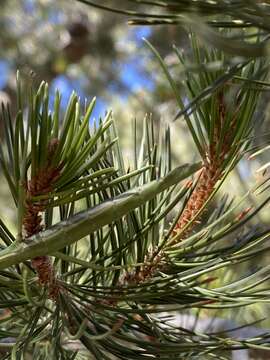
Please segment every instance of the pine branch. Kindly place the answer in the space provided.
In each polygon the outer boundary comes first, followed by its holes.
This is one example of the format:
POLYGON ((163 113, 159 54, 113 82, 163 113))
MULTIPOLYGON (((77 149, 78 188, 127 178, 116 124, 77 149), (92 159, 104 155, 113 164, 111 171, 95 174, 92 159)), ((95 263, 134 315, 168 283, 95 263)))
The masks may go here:
MULTIPOLYGON (((77 95, 73 93, 61 123, 59 111, 60 95, 56 94, 53 114, 48 111, 48 86, 44 83, 29 95, 29 115, 26 120, 22 107, 13 124, 4 107, 2 116, 5 123, 5 140, 0 148, 0 161, 18 212, 17 240, 0 220, 0 233, 4 248, 0 253, 0 307, 8 310, 1 322, 1 337, 17 339, 10 356, 24 356, 28 351, 41 358, 48 355, 70 359, 77 355, 63 346, 67 339, 78 339, 95 359, 109 359, 112 355, 119 359, 133 360, 155 358, 167 360, 168 356, 177 359, 197 356, 203 358, 208 356, 224 359, 220 352, 246 348, 269 349, 269 334, 253 339, 228 339, 212 333, 200 333, 167 325, 169 320, 163 318, 164 312, 181 312, 193 309, 224 309, 269 302, 269 290, 262 285, 269 277, 269 266, 239 279, 234 275, 225 283, 217 280, 234 265, 253 259, 268 249, 269 230, 250 226, 246 231, 238 232, 268 203, 268 198, 253 210, 242 208, 246 198, 235 204, 225 198, 218 203, 208 220, 196 232, 195 220, 206 207, 230 172, 249 147, 252 133, 252 119, 261 89, 270 85, 264 80, 269 68, 265 60, 230 62, 222 53, 198 48, 196 39, 192 36, 196 74, 186 69, 184 100, 169 69, 153 47, 149 46, 156 56, 170 84, 182 116, 178 121, 185 121, 203 162, 181 166, 171 171, 170 133, 167 128, 164 137, 156 140, 153 120, 146 116, 140 141, 134 136, 134 170, 125 169, 123 155, 117 139, 117 131, 110 112, 99 122, 89 128, 89 121, 95 102, 95 98, 83 112, 77 95), (167 218, 178 203, 182 205, 170 227, 167 218), (191 186, 190 176, 200 170, 200 174, 191 186), (218 60, 221 67, 211 68, 211 62, 218 60), (39 346, 41 340, 51 345, 45 348, 39 346), (61 221, 56 222, 56 212, 61 221), (78 213, 78 205, 84 209, 78 213)), ((176 48, 175 53, 181 64, 185 64, 185 59, 176 48)))
POLYGON ((115 198, 109 200, 95 207, 75 215, 67 220, 60 222, 49 229, 32 236, 28 238, 22 243, 13 244, 8 248, 0 252, 0 269, 4 269, 8 267, 12 266, 33 258, 53 253, 58 250, 64 247, 72 244, 81 239, 85 236, 118 219, 132 210, 143 204, 151 199, 159 193, 178 183, 200 169, 202 163, 198 163, 193 165, 184 165, 174 170, 162 179, 150 182, 149 184, 136 188, 128 192, 122 194, 115 198))

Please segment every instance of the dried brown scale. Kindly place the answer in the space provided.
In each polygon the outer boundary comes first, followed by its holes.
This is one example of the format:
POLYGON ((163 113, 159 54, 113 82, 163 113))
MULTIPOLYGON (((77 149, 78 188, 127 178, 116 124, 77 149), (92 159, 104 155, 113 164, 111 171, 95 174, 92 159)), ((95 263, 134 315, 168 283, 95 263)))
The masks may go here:
POLYGON ((26 210, 23 221, 24 230, 26 233, 26 237, 29 237, 36 233, 41 231, 43 228, 41 224, 42 220, 41 214, 40 216, 38 211, 42 211, 41 210, 34 206, 33 207, 32 203, 28 200, 25 201, 25 206, 26 210))
MULTIPOLYGON (((47 194, 53 190, 53 185, 60 175, 61 171, 61 166, 53 167, 50 164, 53 153, 58 145, 58 139, 52 139, 48 146, 47 165, 42 169, 27 183, 26 188, 25 212, 23 220, 23 228, 25 232, 25 237, 27 238, 43 230, 45 228, 42 224, 42 216, 39 214, 46 209, 46 201, 41 201, 33 204, 32 198, 39 195, 47 194)), ((40 284, 48 289, 48 294, 51 299, 55 300, 59 293, 60 287, 58 282, 49 256, 41 256, 34 258, 31 262, 32 266, 35 270, 38 276, 40 284)))
MULTIPOLYGON (((120 279, 115 287, 122 288, 125 286, 130 285, 142 283, 149 279, 153 277, 160 267, 162 259, 164 258, 164 254, 161 252, 157 253, 155 248, 155 251, 149 253, 145 258, 145 263, 149 263, 149 265, 144 265, 139 268, 139 270, 131 271, 127 271, 121 279, 120 279), (151 265, 150 263, 151 260, 151 265)), ((107 299, 103 299, 100 303, 105 305, 114 307, 118 303, 117 299, 113 299, 108 297, 107 299)))
MULTIPOLYGON (((205 167, 198 182, 196 187, 186 205, 184 210, 175 227, 173 233, 174 236, 191 221, 191 219, 195 217, 198 212, 204 205, 213 191, 215 184, 219 177, 219 172, 214 173, 205 167), (208 177, 208 171, 212 179, 208 177)), ((172 243, 172 244, 176 244, 177 240, 172 243)), ((187 235, 187 232, 184 233, 183 236, 187 235)))
POLYGON ((59 285, 56 278, 54 269, 50 259, 48 256, 42 256, 32 259, 31 263, 33 268, 34 268, 37 273, 39 279, 39 283, 43 286, 48 287, 49 294, 48 292, 48 294, 50 298, 55 300, 57 297, 59 290, 59 285))
MULTIPOLYGON (((221 146, 218 152, 219 135, 224 125, 226 110, 223 94, 221 92, 218 97, 219 103, 219 119, 217 120, 213 138, 208 150, 206 150, 206 157, 204 161, 204 166, 197 184, 180 217, 173 231, 173 236, 177 235, 198 213, 202 208, 213 192, 217 182, 221 177, 223 172, 222 165, 231 148, 233 131, 236 125, 238 109, 236 109, 231 121, 230 128, 230 132, 226 133, 221 146)), ((192 229, 192 225, 182 234, 182 238, 185 238, 192 229)), ((175 244, 180 240, 176 240, 170 243, 173 245, 175 244)))
MULTIPOLYGON (((141 266, 139 270, 135 271, 127 271, 125 275, 118 281, 117 287, 122 288, 125 286, 129 285, 142 283, 149 279, 153 277, 156 272, 157 272, 161 265, 161 262, 165 255, 161 252, 156 255, 154 255, 156 250, 147 255, 145 258, 145 262, 148 263, 153 259, 152 263, 148 265, 141 266)), ((118 302, 116 299, 112 299, 108 298, 101 301, 102 304, 110 306, 116 306, 118 302)))
POLYGON ((27 190, 30 196, 35 196, 45 194, 51 191, 52 191, 52 185, 58 178, 60 174, 60 172, 59 168, 53 168, 49 166, 47 166, 42 170, 38 171, 40 172, 28 182, 28 188, 27 190))

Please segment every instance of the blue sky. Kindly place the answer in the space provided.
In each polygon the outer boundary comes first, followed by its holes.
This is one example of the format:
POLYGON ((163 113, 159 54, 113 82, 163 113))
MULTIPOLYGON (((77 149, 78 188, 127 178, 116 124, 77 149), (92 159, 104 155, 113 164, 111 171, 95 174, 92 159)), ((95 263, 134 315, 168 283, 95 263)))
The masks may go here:
MULTIPOLYGON (((61 103, 63 109, 67 106, 72 91, 75 91, 81 99, 83 103, 86 98, 89 102, 91 100, 87 96, 82 89, 80 85, 80 81, 74 80, 69 79, 66 75, 60 75, 55 78, 51 84, 50 88, 51 92, 51 99, 50 105, 52 109, 53 105, 53 96, 57 88, 61 93, 62 97, 61 98, 61 103)), ((106 102, 100 98, 97 98, 95 107, 92 113, 92 119, 96 118, 103 117, 105 112, 107 108, 106 102)))
POLYGON ((3 60, 0 59, 0 89, 3 89, 5 86, 8 80, 10 74, 11 68, 10 64, 7 61, 3 60))

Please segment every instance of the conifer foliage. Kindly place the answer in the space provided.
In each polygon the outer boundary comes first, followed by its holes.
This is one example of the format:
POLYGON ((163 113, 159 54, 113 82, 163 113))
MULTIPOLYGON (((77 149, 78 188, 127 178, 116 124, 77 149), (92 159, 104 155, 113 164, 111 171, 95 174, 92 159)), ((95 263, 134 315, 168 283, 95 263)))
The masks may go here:
POLYGON ((255 216, 268 200, 255 209, 242 210, 241 202, 211 201, 242 156, 252 149, 252 133, 255 111, 262 91, 267 88, 268 63, 265 58, 229 58, 220 50, 203 48, 194 34, 190 34, 194 72, 190 70, 190 61, 175 47, 174 52, 185 75, 181 85, 186 90, 179 92, 179 85, 154 47, 147 43, 169 83, 179 108, 176 121, 185 121, 200 160, 192 164, 181 164, 172 170, 170 128, 158 135, 152 118, 148 115, 144 119, 142 139, 138 139, 136 121, 133 126, 134 142, 133 164, 126 165, 117 133, 117 125, 110 110, 101 120, 91 119, 96 99, 82 106, 77 95, 73 92, 64 115, 60 110, 61 96, 58 91, 50 100, 48 84, 42 82, 38 88, 26 89, 17 74, 18 111, 15 120, 11 118, 8 107, 2 106, 1 120, 5 129, 0 149, 0 163, 17 210, 17 229, 14 235, 0 219, 1 250, 0 255, 0 306, 3 311, 0 323, 0 348, 3 359, 154 359, 227 359, 227 351, 247 348, 268 349, 270 334, 251 338, 239 339, 225 337, 217 333, 202 333, 174 325, 169 321, 177 313, 194 312, 203 309, 224 309, 269 302, 269 290, 260 286, 268 277, 261 270, 240 279, 236 276, 225 282, 214 282, 217 271, 251 260, 264 250, 270 229, 245 230, 245 224, 255 216), (211 215, 206 211, 210 202, 215 208, 211 215), (231 241, 231 234, 237 234, 237 241, 231 241))

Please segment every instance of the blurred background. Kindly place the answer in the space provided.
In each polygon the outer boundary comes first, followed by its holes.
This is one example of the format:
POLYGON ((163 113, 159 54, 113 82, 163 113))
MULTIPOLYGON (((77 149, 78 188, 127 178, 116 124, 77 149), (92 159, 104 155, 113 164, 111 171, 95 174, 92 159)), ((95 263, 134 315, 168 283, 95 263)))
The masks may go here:
MULTIPOLYGON (((183 51, 189 51, 188 37, 184 30, 176 26, 133 27, 126 24, 126 18, 112 13, 107 13, 88 7, 73 0, 1 0, 0 25, 0 102, 10 103, 13 114, 16 110, 16 70, 19 69, 25 82, 36 85, 42 80, 49 82, 52 99, 56 88, 62 92, 62 109, 66 107, 70 94, 74 89, 80 96, 82 103, 96 95, 97 103, 94 113, 95 118, 103 117, 107 109, 113 109, 114 116, 118 124, 120 140, 125 150, 127 167, 132 161, 132 122, 136 119, 138 126, 142 125, 145 113, 151 113, 156 125, 157 133, 170 124, 171 130, 174 166, 195 160, 197 155, 185 123, 179 119, 174 124, 173 119, 177 112, 177 105, 169 86, 164 78, 159 66, 142 39, 147 38, 157 49, 171 69, 177 73, 179 67, 172 50, 173 43, 183 51)), ((267 160, 269 151, 250 161, 246 155, 227 182, 220 196, 228 191, 230 199, 235 195, 240 196, 248 191, 262 176, 262 172, 256 172, 267 160)), ((254 145, 269 142, 269 135, 261 136, 269 128, 268 113, 269 92, 264 93, 257 113, 254 145), (263 124, 262 118, 267 118, 263 124)), ((250 322, 260 318, 267 318, 269 310, 266 306, 259 305, 244 309, 230 310, 226 317, 242 323, 250 322)), ((9 199, 6 184, 1 180, 0 194, 1 198, 0 210, 7 225, 15 227, 15 214, 9 199)), ((269 257, 262 254, 257 263, 243 265, 243 274, 251 273, 259 267, 269 263, 269 257)), ((253 220, 259 226, 264 226, 269 220, 269 208, 267 208, 253 220)), ((249 194, 246 206, 257 206, 266 194, 259 197, 249 194)), ((220 271, 219 276, 223 278, 234 276, 229 273, 220 271)), ((266 320, 258 326, 270 327, 270 321, 266 320)))
MULTIPOLYGON (((2 30, 0 37, 0 102, 10 102, 13 115, 16 111, 16 69, 20 70, 22 76, 26 83, 36 86, 43 80, 49 82, 52 102, 55 90, 59 89, 62 94, 62 109, 66 108, 70 94, 74 90, 79 94, 82 104, 96 95, 97 103, 94 111, 93 118, 103 117, 107 109, 113 109, 114 117, 119 124, 120 140, 126 150, 127 164, 131 162, 132 122, 136 119, 139 130, 146 113, 152 114, 157 128, 164 128, 171 122, 177 111, 175 99, 156 61, 142 39, 146 38, 156 47, 167 63, 172 65, 177 62, 172 53, 172 45, 176 43, 177 47, 187 48, 187 36, 184 31, 176 27, 165 28, 160 26, 153 27, 143 26, 131 27, 126 24, 126 18, 112 13, 99 11, 72 0, 60 0, 56 2, 52 0, 1 0, 0 25, 2 30)), ((198 154, 190 152, 189 134, 183 121, 178 121, 175 126, 181 130, 171 131, 174 145, 175 160, 179 165, 183 160, 179 156, 187 161, 195 158, 198 154)), ((4 206, 8 218, 13 215, 4 206)))

